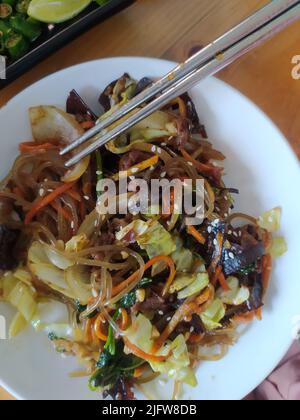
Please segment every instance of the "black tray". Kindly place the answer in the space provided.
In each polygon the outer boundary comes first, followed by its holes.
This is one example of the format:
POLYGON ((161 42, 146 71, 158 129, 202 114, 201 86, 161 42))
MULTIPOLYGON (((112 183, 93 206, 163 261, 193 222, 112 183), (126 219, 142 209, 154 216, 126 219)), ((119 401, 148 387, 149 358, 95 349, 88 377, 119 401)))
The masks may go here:
POLYGON ((110 0, 107 4, 101 7, 93 3, 79 15, 73 19, 62 24, 45 26, 44 32, 32 46, 30 51, 20 59, 11 63, 7 63, 5 80, 0 80, 0 89, 7 85, 34 66, 37 63, 42 60, 61 47, 97 23, 106 19, 134 2, 134 0, 110 0))

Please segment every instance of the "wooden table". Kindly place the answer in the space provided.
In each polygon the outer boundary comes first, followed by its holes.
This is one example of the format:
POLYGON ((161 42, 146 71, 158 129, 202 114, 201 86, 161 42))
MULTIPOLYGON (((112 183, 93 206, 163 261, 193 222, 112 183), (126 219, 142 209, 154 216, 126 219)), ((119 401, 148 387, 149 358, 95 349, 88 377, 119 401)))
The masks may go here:
MULTIPOLYGON (((116 16, 94 28, 53 55, 22 77, 0 92, 0 107, 17 93, 35 81, 46 75, 61 69, 84 61, 111 56, 131 55, 161 57, 181 62, 194 50, 203 46, 267 2, 262 0, 138 0, 134 5, 116 16)), ((237 88, 250 98, 270 116, 288 138, 293 148, 300 158, 300 80, 294 80, 291 74, 293 66, 291 62, 293 57, 300 54, 300 24, 296 23, 263 46, 248 54, 219 74, 220 78, 237 88)), ((7 393, 0 389, 0 401, 10 398, 7 393)))

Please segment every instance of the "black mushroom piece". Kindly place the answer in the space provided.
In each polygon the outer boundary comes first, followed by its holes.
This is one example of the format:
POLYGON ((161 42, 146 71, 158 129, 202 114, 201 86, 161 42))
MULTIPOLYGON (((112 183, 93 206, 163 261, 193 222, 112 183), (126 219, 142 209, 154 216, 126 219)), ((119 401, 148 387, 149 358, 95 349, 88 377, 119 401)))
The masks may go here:
POLYGON ((70 93, 66 103, 66 111, 71 114, 75 115, 77 119, 80 122, 88 120, 93 121, 95 121, 97 118, 96 114, 93 112, 76 91, 77 90, 72 90, 70 93))
POLYGON ((19 231, 10 229, 4 225, 0 225, 0 270, 10 270, 14 268, 19 264, 15 256, 14 251, 17 242, 19 237, 20 233, 19 231))

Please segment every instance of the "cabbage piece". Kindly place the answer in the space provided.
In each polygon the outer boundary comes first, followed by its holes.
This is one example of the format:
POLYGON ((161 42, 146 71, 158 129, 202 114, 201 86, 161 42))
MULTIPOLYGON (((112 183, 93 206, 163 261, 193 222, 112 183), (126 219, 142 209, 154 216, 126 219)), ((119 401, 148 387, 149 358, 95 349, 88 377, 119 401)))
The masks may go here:
POLYGON ((260 227, 267 230, 269 232, 275 232, 279 230, 280 229, 281 221, 281 217, 282 213, 281 208, 278 207, 266 212, 261 216, 259 218, 257 222, 260 227))
POLYGON ((273 258, 275 258, 279 257, 283 255, 288 251, 288 247, 284 237, 275 237, 272 239, 272 243, 268 251, 273 258))
POLYGON ((89 241, 86 234, 82 233, 75 236, 74 236, 66 243, 65 248, 66 251, 72 253, 80 252, 81 251, 89 245, 89 241))
POLYGON ((211 304, 200 316, 201 319, 206 329, 210 331, 221 327, 220 321, 224 318, 226 311, 226 310, 225 306, 221 300, 217 298, 211 304))
POLYGON ((194 260, 193 253, 189 250, 183 247, 183 243, 180 237, 178 235, 175 239, 176 245, 176 249, 171 255, 172 258, 175 264, 176 264, 177 272, 191 272, 193 265, 194 260))
POLYGON ((193 274, 180 274, 178 275, 177 275, 173 283, 170 287, 170 293, 173 293, 178 292, 185 288, 191 284, 196 280, 196 274, 192 275, 193 274))
MULTIPOLYGON (((197 381, 194 373, 190 366, 190 359, 186 343, 183 335, 179 335, 173 342, 169 342, 157 352, 157 355, 161 355, 165 356, 170 355, 164 362, 151 362, 150 364, 154 372, 165 374, 174 379, 179 380, 191 386, 197 386, 197 381)), ((132 326, 126 331, 126 335, 130 342, 145 352, 150 354, 153 344, 152 333, 153 327, 150 321, 144 315, 139 314, 137 318, 133 319, 132 326)))
POLYGON ((92 296, 92 286, 90 282, 90 276, 89 271, 87 267, 83 266, 76 265, 67 269, 65 273, 65 279, 70 289, 74 294, 79 301, 81 305, 87 305, 89 301, 92 296))
POLYGON ((209 282, 209 277, 207 273, 200 273, 195 275, 193 282, 186 287, 178 293, 178 299, 182 300, 188 297, 195 295, 199 293, 205 288, 208 286, 209 282))
POLYGON ((29 109, 29 115, 33 137, 35 141, 42 143, 45 142, 55 142, 70 143, 82 135, 84 131, 73 115, 69 114, 62 110, 54 106, 37 106, 29 109))
POLYGON ((180 381, 189 385, 193 387, 197 386, 197 381, 194 370, 190 366, 190 360, 187 346, 183 335, 181 334, 171 343, 166 345, 159 353, 166 355, 171 353, 171 356, 163 362, 151 362, 150 364, 154 372, 157 372, 163 374, 167 374, 171 378, 177 381, 180 381))
POLYGON ((47 301, 43 302, 38 303, 36 312, 31 322, 34 329, 38 332, 44 331, 48 334, 51 334, 58 338, 65 339, 74 339, 75 334, 73 329, 69 322, 69 316, 68 311, 66 305, 56 301, 47 301))
POLYGON ((26 328, 28 324, 26 320, 20 312, 17 312, 10 325, 9 330, 9 339, 16 337, 16 336, 26 328))
POLYGON ((32 276, 30 272, 27 269, 23 268, 18 268, 18 269, 14 271, 14 277, 26 284, 26 285, 31 286, 32 282, 32 276))
POLYGON ((36 310, 37 304, 35 298, 35 290, 31 287, 29 287, 22 282, 17 280, 17 282, 10 292, 6 300, 20 312, 27 322, 30 322, 33 317, 36 310))
POLYGON ((3 298, 4 301, 7 301, 9 296, 11 292, 17 284, 18 284, 19 280, 15 278, 11 272, 7 272, 2 278, 2 282, 3 298))
POLYGON ((229 291, 226 291, 221 288, 217 291, 216 296, 225 304, 237 306, 242 304, 247 301, 250 297, 250 292, 248 288, 244 286, 240 287, 239 280, 232 276, 227 278, 227 282, 230 289, 229 291))
MULTIPOLYGON (((86 304, 89 299, 92 295, 91 289, 87 275, 87 270, 83 267, 75 264, 74 260, 70 260, 57 250, 47 245, 43 245, 38 242, 34 242, 30 248, 28 253, 29 267, 32 273, 54 290, 59 292, 70 298, 79 300, 82 304, 86 304)), ((82 238, 77 237, 78 241, 74 240, 71 246, 77 246, 74 244, 82 243, 82 238)), ((69 248, 71 245, 69 242, 69 248)))
POLYGON ((139 246, 146 251, 150 259, 151 258, 161 255, 168 256, 173 253, 176 249, 176 245, 174 240, 169 232, 156 220, 152 220, 145 222, 141 220, 136 220, 124 228, 119 232, 116 235, 117 240, 122 240, 130 231, 134 232, 136 240, 139 246))

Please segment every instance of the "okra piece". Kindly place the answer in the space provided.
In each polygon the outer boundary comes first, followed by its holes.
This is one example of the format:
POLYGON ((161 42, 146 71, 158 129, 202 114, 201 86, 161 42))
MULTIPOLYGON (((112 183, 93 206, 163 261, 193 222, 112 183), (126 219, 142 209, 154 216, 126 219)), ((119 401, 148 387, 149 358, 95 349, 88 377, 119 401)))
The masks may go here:
POLYGON ((15 60, 23 56, 29 49, 29 44, 25 37, 21 34, 15 33, 10 33, 5 41, 5 47, 8 51, 9 54, 11 58, 15 60))
POLYGON ((1 3, 0 6, 0 19, 6 19, 10 17, 12 15, 13 11, 12 6, 6 3, 1 3))
POLYGON ((34 23, 34 24, 27 20, 23 17, 19 15, 18 15, 10 17, 9 22, 12 28, 13 29, 17 32, 21 34, 31 42, 35 41, 41 34, 41 28, 38 24, 34 23))
POLYGON ((17 12, 23 14, 27 15, 27 13, 29 6, 31 0, 22 0, 17 2, 16 7, 17 12))
POLYGON ((7 22, 3 20, 0 20, 0 36, 1 34, 4 38, 11 30, 11 29, 7 22))

